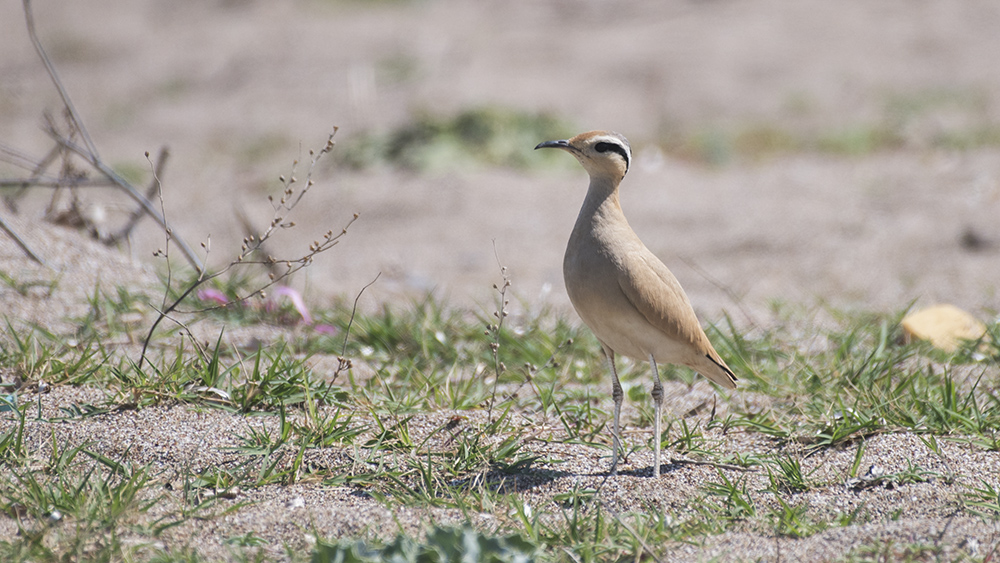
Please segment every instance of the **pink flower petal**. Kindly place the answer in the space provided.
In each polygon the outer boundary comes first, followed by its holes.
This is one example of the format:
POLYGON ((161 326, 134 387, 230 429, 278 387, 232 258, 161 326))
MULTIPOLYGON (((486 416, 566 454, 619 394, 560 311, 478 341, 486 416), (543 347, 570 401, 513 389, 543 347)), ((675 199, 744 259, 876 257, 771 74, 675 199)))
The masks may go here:
POLYGON ((229 300, 225 294, 221 291, 213 288, 207 288, 203 289, 199 289, 196 294, 198 299, 202 301, 211 301, 223 306, 228 304, 229 300))
POLYGON ((313 320, 308 310, 300 293, 292 288, 285 286, 276 286, 272 294, 275 298, 284 296, 290 299, 294 307, 302 317, 303 322, 306 324, 312 324, 313 320))
POLYGON ((338 328, 331 325, 325 324, 318 324, 313 327, 315 331, 321 334, 332 336, 336 335, 339 331, 338 328))

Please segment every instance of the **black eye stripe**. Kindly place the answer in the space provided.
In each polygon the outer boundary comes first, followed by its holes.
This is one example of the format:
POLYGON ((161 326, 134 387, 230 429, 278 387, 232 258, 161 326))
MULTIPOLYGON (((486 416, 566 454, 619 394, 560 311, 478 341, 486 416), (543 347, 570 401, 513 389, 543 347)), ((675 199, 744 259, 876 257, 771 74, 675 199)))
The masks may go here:
POLYGON ((614 143, 600 142, 595 145, 595 150, 600 153, 604 153, 610 151, 615 152, 622 156, 626 163, 626 171, 630 164, 628 153, 621 145, 614 143))

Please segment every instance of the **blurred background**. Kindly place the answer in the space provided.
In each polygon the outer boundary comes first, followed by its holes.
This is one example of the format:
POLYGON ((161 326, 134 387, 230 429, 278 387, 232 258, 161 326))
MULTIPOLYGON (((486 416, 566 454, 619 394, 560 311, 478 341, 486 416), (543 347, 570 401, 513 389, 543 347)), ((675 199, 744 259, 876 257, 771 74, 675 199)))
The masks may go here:
MULTIPOLYGON (((336 125, 337 148, 312 171, 316 185, 290 218, 298 224, 275 240, 275 254, 300 255, 329 229, 339 231, 356 211, 361 216, 339 246, 323 255, 294 282, 316 301, 352 296, 382 271, 364 298, 372 303, 433 292, 457 306, 491 305, 500 262, 509 270, 515 296, 527 306, 569 309, 561 277, 562 252, 587 186, 586 175, 568 154, 533 152, 534 144, 592 129, 614 129, 630 138, 636 161, 622 187, 622 204, 635 230, 678 276, 699 312, 715 320, 725 311, 763 317, 776 302, 898 310, 910 304, 946 301, 991 316, 1000 308, 1000 6, 995 0, 849 0, 844 2, 744 0, 462 2, 457 0, 294 1, 33 0, 37 31, 104 160, 139 186, 152 177, 144 154, 168 146, 172 154, 162 178, 165 214, 192 246, 211 238, 210 266, 222 267, 237 254, 243 234, 234 209, 240 207, 263 229, 273 214, 266 195, 280 193, 279 176, 308 171, 308 149, 320 149, 336 125)), ((0 142, 40 160, 52 145, 41 126, 44 111, 59 112, 60 101, 27 36, 21 2, 0 2, 0 142)), ((149 264, 164 235, 147 219, 124 251, 149 264)), ((117 194, 81 193, 115 223, 131 208, 117 194)), ((40 217, 51 193, 37 188, 19 213, 30 221, 40 217)), ((23 173, 0 162, 0 177, 23 173)), ((3 253, 19 252, 5 241, 3 253)))

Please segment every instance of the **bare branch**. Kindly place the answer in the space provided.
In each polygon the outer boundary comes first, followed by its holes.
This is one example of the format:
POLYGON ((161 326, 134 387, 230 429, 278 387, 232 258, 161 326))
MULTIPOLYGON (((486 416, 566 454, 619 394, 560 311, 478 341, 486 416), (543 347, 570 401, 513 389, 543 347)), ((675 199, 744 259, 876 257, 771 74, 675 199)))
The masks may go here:
MULTIPOLYGON (((31 157, 8 145, 0 143, 0 160, 4 161, 27 170, 35 170, 42 165, 31 157)), ((43 161, 47 161, 51 162, 55 157, 59 149, 58 147, 54 147, 43 161)))
MULTIPOLYGON (((21 190, 5 199, 8 207, 16 211, 16 200, 29 186, 40 185, 57 188, 53 198, 53 203, 59 193, 58 188, 104 185, 104 182, 91 180, 72 168, 69 153, 76 153, 109 181, 106 185, 121 189, 138 204, 139 208, 129 218, 122 230, 116 235, 104 238, 103 242, 112 243, 128 235, 143 213, 150 214, 166 232, 172 232, 163 215, 154 208, 149 199, 122 178, 102 161, 95 145, 38 36, 30 0, 22 0, 28 34, 35 49, 62 100, 70 131, 66 136, 59 133, 52 118, 46 114, 47 126, 45 130, 57 143, 40 162, 36 163, 16 151, 0 147, 0 152, 16 160, 20 166, 34 169, 28 178, 16 180, 0 180, 0 186, 19 186, 21 190), (63 169, 58 179, 44 178, 45 171, 61 154, 63 158, 63 169), (83 147, 73 140, 78 136, 82 139, 83 147)), ((181 237, 177 236, 176 241, 188 262, 198 271, 202 271, 204 267, 200 259, 181 237)), ((165 149, 158 160, 157 173, 148 191, 153 194, 159 187, 159 175, 167 158, 165 149)), ((29 253, 34 260, 39 258, 33 253, 29 253)), ((28 252, 22 241, 17 241, 28 252)), ((9 231, 9 226, 3 229, 9 231)))
POLYGON ((56 159, 63 149, 56 143, 40 162, 35 162, 29 157, 10 147, 0 144, 0 152, 4 160, 18 166, 31 170, 31 175, 27 178, 22 178, 11 180, 0 180, 0 187, 16 187, 20 188, 14 193, 3 196, 8 209, 16 213, 18 209, 17 202, 30 186, 37 185, 46 185, 51 188, 59 185, 60 180, 41 180, 45 171, 56 159))
MULTIPOLYGON (((62 188, 66 187, 70 188, 109 187, 118 187, 115 183, 107 180, 93 179, 86 178, 72 179, 39 178, 37 179, 0 179, 0 187, 20 187, 25 188, 32 187, 55 188, 62 188)), ((11 204, 16 202, 7 201, 8 208, 16 212, 16 205, 12 208, 11 204)), ((19 196, 23 190, 19 190, 14 196, 19 196)), ((12 198, 5 198, 6 201, 12 198)))
POLYGON ((28 246, 26 242, 21 239, 9 226, 1 215, 0 217, 0 228, 8 234, 18 245, 27 256, 36 262, 42 265, 46 265, 44 261, 28 246))
MULTIPOLYGON (((294 222, 286 221, 286 217, 302 199, 302 195, 313 183, 311 176, 317 161, 334 147, 333 137, 337 128, 328 138, 325 148, 318 152, 310 151, 311 161, 305 185, 296 197, 295 185, 298 181, 294 175, 298 160, 293 163, 292 174, 286 179, 283 175, 280 179, 284 187, 280 200, 276 203, 272 197, 267 197, 274 209, 274 214, 267 228, 261 235, 255 237, 251 224, 243 217, 243 228, 249 233, 245 236, 239 255, 221 270, 209 274, 204 268, 198 270, 199 276, 178 297, 168 304, 168 294, 172 283, 168 260, 167 292, 157 317, 144 340, 141 355, 137 363, 139 369, 144 364, 149 344, 157 327, 166 318, 186 329, 184 324, 170 315, 175 314, 194 314, 224 308, 239 302, 243 302, 256 295, 264 296, 267 289, 281 282, 312 263, 315 256, 336 246, 360 215, 355 212, 338 234, 329 229, 321 240, 314 241, 309 247, 308 252, 296 258, 280 259, 264 254, 264 244, 280 229, 294 227, 294 222), (236 268, 248 264, 265 265, 270 270, 267 282, 245 295, 240 295, 220 305, 187 311, 178 308, 183 301, 206 282, 224 275, 236 268), (265 259, 251 260, 247 258, 253 254, 266 255, 265 259)), ((156 255, 168 256, 171 237, 170 230, 165 228, 167 246, 165 251, 156 251, 156 255)))
MULTIPOLYGON (((57 131, 49 128, 45 131, 60 145, 84 158, 96 169, 120 188, 136 202, 165 230, 172 231, 165 219, 155 208, 150 201, 141 194, 130 184, 102 162, 95 155, 88 153, 86 149, 59 135, 57 131)), ((201 271, 205 268, 203 263, 190 246, 179 236, 175 236, 176 242, 188 261, 196 270, 201 271)))
POLYGON ((73 105, 68 93, 62 85, 60 80, 36 33, 33 14, 31 7, 31 0, 23 0, 23 4, 26 20, 28 34, 51 79, 60 95, 73 124, 82 137, 89 153, 95 161, 99 161, 98 153, 96 148, 73 105))

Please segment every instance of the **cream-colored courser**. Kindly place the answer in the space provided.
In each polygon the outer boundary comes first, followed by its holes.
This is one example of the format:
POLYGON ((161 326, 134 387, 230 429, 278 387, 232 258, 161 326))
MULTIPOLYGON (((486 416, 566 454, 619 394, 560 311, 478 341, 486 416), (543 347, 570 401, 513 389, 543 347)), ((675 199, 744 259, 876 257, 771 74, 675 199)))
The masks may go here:
POLYGON ((714 349, 702 328, 685 293, 672 273, 642 242, 631 228, 619 203, 619 186, 631 163, 631 150, 625 136, 609 131, 591 131, 569 139, 539 143, 535 148, 560 148, 574 155, 590 176, 589 188, 567 246, 563 266, 565 283, 570 299, 579 315, 599 340, 608 359, 613 378, 614 420, 612 475, 616 472, 620 447, 619 418, 623 396, 614 361, 615 353, 650 362, 654 378, 652 394, 655 407, 653 476, 660 474, 660 442, 663 393, 656 362, 664 362, 687 366, 725 388, 736 388, 736 377, 714 349))

